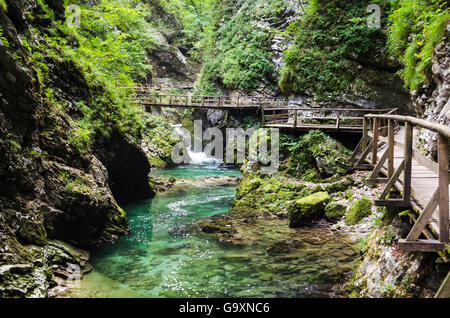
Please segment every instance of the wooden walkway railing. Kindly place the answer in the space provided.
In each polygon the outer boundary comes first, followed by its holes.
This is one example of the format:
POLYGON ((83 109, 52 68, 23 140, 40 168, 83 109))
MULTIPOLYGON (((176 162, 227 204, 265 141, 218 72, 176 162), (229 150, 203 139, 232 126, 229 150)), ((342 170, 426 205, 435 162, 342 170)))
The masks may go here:
POLYGON ((373 170, 366 181, 387 184, 379 199, 375 201, 376 206, 395 207, 411 207, 420 214, 407 238, 399 242, 400 249, 410 251, 435 251, 442 252, 449 241, 449 157, 448 143, 450 136, 450 127, 433 123, 413 117, 388 114, 369 114, 364 116, 363 127, 363 136, 352 157, 356 168, 373 170), (413 147, 416 128, 431 130, 438 134, 438 159, 437 163, 423 156, 413 147), (401 192, 401 198, 388 197, 395 186, 401 192), (422 234, 428 239, 419 239, 422 234), (382 172, 386 177, 379 177, 382 172), (439 206, 439 212, 435 211, 439 206))
POLYGON ((261 122, 264 127, 283 128, 289 128, 297 130, 302 130, 319 129, 325 131, 330 131, 353 132, 360 133, 363 131, 364 115, 372 113, 395 113, 398 109, 372 109, 318 108, 285 108, 263 108, 261 122))
POLYGON ((160 107, 189 108, 205 108, 228 109, 260 109, 264 107, 280 107, 287 104, 287 100, 274 98, 247 96, 207 96, 183 95, 148 93, 145 89, 142 91, 135 89, 135 97, 132 99, 133 103, 141 105, 145 107, 151 107, 155 106, 160 107))

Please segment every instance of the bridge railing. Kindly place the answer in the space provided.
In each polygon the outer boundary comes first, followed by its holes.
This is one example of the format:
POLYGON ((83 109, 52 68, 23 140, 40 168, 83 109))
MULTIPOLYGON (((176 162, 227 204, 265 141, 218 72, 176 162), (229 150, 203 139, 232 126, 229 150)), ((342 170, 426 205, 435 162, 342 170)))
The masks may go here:
POLYGON ((275 125, 296 128, 321 128, 326 127, 333 128, 337 130, 345 128, 346 129, 362 130, 365 115, 371 113, 385 113, 396 112, 398 109, 378 109, 374 110, 370 109, 327 108, 304 108, 296 107, 292 108, 283 107, 279 108, 262 108, 262 118, 261 120, 263 125, 275 125))
MULTIPOLYGON (((393 207, 397 206, 406 207, 414 207, 418 210, 422 210, 412 198, 412 162, 413 158, 433 172, 438 175, 438 181, 437 188, 415 223, 411 231, 405 240, 400 241, 400 249, 414 251, 443 251, 445 244, 449 242, 449 153, 450 127, 409 116, 403 116, 391 114, 367 114, 364 118, 362 139, 356 150, 352 159, 355 160, 355 154, 362 153, 355 166, 359 168, 374 168, 366 181, 376 183, 386 183, 386 187, 375 204, 379 206, 393 207), (437 133, 438 147, 438 159, 437 163, 423 156, 413 148, 413 127, 424 129, 437 133), (394 146, 399 146, 403 148, 403 159, 400 164, 394 167, 394 146), (395 129, 400 123, 404 125, 404 140, 401 144, 395 141, 395 129), (402 198, 387 198, 394 185, 401 188, 402 198), (432 218, 432 215, 439 206, 439 219, 435 220, 430 232, 425 228, 432 218), (378 156, 378 152, 383 143, 386 149, 383 155, 378 156), (429 240, 418 240, 422 232, 429 240), (385 174, 387 178, 378 177, 381 171, 385 174), (433 236, 438 236, 440 240, 433 240, 433 236), (371 160, 366 159, 371 153, 371 160), (364 164, 368 161, 372 164, 364 164), (402 174, 404 179, 400 180, 402 174)), ((424 187, 430 187, 433 191, 434 179, 424 180, 424 187)))
POLYGON ((213 96, 191 95, 162 94, 145 92, 145 88, 141 90, 136 90, 134 98, 132 100, 134 103, 146 106, 177 107, 191 107, 228 108, 252 108, 275 107, 279 107, 287 104, 287 99, 280 99, 264 97, 246 96, 213 96))

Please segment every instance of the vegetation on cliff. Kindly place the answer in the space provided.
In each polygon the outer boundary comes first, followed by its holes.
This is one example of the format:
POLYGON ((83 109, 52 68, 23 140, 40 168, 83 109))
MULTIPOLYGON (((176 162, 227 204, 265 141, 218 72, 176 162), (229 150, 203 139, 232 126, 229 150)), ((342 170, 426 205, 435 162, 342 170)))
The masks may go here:
POLYGON ((390 23, 388 37, 388 45, 390 53, 401 60, 404 65, 403 69, 399 72, 407 88, 411 90, 417 89, 420 85, 426 83, 430 77, 431 73, 432 61, 433 52, 437 45, 441 42, 450 23, 450 10, 448 7, 448 1, 440 0, 398 0, 393 2, 393 6, 392 11, 389 17, 390 23))
MULTIPOLYGON (((287 94, 295 93, 300 94, 308 94, 316 97, 323 98, 329 95, 341 95, 345 93, 359 94, 369 89, 365 79, 361 76, 357 61, 365 56, 380 55, 385 45, 385 35, 381 29, 368 27, 366 9, 369 4, 377 4, 387 9, 390 2, 383 0, 374 1, 370 0, 360 1, 356 3, 347 1, 336 1, 312 0, 309 4, 305 14, 300 20, 293 21, 289 26, 287 31, 294 37, 294 43, 285 53, 285 64, 282 69, 279 85, 282 91, 287 94)), ((387 24, 384 16, 383 26, 387 24)))

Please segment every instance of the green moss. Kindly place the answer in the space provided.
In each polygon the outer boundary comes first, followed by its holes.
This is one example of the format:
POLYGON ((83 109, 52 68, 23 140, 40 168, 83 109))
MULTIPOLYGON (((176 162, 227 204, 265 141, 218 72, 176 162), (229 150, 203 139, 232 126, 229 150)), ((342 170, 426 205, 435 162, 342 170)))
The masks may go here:
POLYGON ((348 188, 354 184, 354 183, 353 179, 349 178, 347 178, 347 179, 333 183, 327 186, 326 186, 325 190, 329 193, 333 193, 347 191, 348 188))
POLYGON ((333 221, 337 221, 339 220, 345 215, 347 208, 345 205, 340 204, 331 202, 330 204, 329 202, 325 208, 325 214, 327 218, 333 221))
POLYGON ((0 10, 7 11, 7 5, 5 0, 0 0, 0 10))
POLYGON ((325 212, 325 207, 331 198, 327 192, 317 192, 313 194, 306 197, 304 197, 293 202, 288 208, 289 215, 290 221, 290 227, 295 227, 307 224, 313 220, 322 218, 325 212))
POLYGON ((168 165, 167 164, 167 163, 160 158, 158 157, 149 156, 148 158, 149 160, 150 166, 153 168, 162 168, 168 165))
POLYGON ((324 133, 316 130, 312 130, 307 134, 300 137, 285 135, 280 135, 280 151, 285 157, 285 164, 281 166, 285 172, 296 177, 300 177, 306 181, 315 182, 325 178, 329 178, 336 175, 341 176, 348 174, 353 169, 349 162, 351 152, 345 148, 342 144, 333 139, 324 133))
POLYGON ((371 214, 371 210, 372 204, 371 200, 365 197, 364 197, 356 201, 355 202, 348 210, 345 222, 349 225, 354 225, 360 223, 361 220, 371 214))

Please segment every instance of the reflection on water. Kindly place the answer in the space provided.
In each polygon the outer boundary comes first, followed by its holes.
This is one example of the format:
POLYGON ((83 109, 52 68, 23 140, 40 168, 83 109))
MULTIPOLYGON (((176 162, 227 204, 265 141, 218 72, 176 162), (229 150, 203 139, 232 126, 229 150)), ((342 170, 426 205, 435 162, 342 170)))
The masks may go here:
MULTIPOLYGON (((236 190, 234 186, 209 186, 208 188, 188 187, 158 194, 155 198, 125 206, 132 235, 120 239, 116 244, 95 251, 90 262, 96 270, 84 277, 81 290, 74 290, 72 296, 77 297, 299 297, 326 296, 330 294, 332 285, 349 273, 355 262, 357 255, 345 237, 330 232, 313 229, 289 229, 287 220, 260 220, 241 229, 243 236, 247 238, 247 244, 236 245, 219 243, 214 237, 203 234, 172 236, 168 232, 177 226, 189 224, 199 219, 229 211, 236 190)), ((239 172, 210 164, 202 166, 191 165, 158 171, 154 175, 193 178, 211 175, 239 175, 239 172)))

